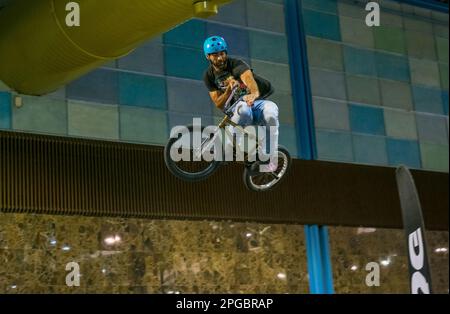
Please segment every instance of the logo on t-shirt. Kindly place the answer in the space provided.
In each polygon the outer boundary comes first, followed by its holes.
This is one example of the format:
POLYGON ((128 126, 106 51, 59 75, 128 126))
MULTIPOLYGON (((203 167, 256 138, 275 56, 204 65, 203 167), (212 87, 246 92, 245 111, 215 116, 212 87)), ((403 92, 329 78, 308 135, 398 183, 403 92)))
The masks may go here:
MULTIPOLYGON (((232 75, 228 73, 224 74, 216 77, 215 83, 218 88, 223 92, 225 91, 228 85, 227 81, 230 79, 234 79, 232 75)), ((240 84, 238 89, 235 94, 234 100, 236 100, 245 95, 250 94, 250 92, 247 87, 241 80, 237 80, 240 84)))

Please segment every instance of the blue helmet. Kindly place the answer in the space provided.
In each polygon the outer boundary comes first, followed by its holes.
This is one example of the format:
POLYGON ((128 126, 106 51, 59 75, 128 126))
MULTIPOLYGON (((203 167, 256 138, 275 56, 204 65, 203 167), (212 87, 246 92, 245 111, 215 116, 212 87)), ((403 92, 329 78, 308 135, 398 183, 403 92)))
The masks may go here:
POLYGON ((212 54, 228 50, 228 46, 224 38, 217 36, 213 36, 206 39, 204 45, 204 52, 206 57, 210 54, 212 54))

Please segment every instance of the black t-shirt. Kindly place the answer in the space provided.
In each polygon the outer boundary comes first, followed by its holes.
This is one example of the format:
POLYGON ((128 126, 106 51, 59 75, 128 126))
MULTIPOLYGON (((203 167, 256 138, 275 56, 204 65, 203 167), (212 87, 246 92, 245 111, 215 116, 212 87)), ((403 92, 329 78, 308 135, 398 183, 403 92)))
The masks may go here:
MULTIPOLYGON (((221 91, 225 91, 227 86, 225 82, 231 76, 240 83, 240 87, 235 96, 235 100, 242 96, 251 93, 247 87, 240 78, 242 74, 248 70, 252 70, 248 64, 244 61, 232 58, 228 58, 227 63, 227 67, 219 73, 215 72, 212 65, 210 65, 204 74, 204 81, 206 86, 210 92, 219 90, 221 91)), ((253 74, 258 87, 261 96, 257 99, 265 99, 271 95, 274 91, 272 86, 270 82, 263 78, 257 75, 253 74)))

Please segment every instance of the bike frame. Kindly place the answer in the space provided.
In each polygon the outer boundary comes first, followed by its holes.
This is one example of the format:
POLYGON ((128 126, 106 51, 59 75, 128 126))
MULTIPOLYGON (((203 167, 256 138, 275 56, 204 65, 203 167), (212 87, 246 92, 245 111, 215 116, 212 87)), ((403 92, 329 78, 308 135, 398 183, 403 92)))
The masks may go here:
POLYGON ((259 138, 246 130, 241 126, 232 121, 231 118, 233 115, 233 111, 237 104, 244 100, 242 97, 240 98, 230 106, 229 105, 237 90, 237 87, 235 87, 226 102, 224 106, 225 117, 222 120, 217 127, 217 128, 212 139, 205 139, 201 144, 199 149, 197 149, 195 153, 197 158, 199 158, 205 152, 209 150, 215 141, 222 129, 225 130, 225 136, 228 136, 233 139, 233 148, 239 149, 234 140, 233 135, 226 127, 231 125, 245 137, 246 136, 252 140, 256 140, 257 146, 256 144, 255 149, 248 153, 240 152, 244 154, 244 162, 248 162, 248 156, 256 153, 256 151, 261 144, 261 142, 259 138), (205 145, 208 141, 209 143, 205 145))

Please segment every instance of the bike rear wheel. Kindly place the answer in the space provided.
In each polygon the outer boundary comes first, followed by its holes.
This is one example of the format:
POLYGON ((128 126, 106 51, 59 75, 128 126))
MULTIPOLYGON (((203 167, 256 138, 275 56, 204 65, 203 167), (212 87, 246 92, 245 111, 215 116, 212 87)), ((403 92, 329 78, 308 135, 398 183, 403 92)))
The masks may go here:
POLYGON ((252 170, 251 167, 246 167, 244 171, 243 178, 245 185, 249 190, 257 192, 262 192, 270 190, 274 188, 280 184, 283 180, 288 172, 291 166, 292 160, 289 152, 285 147, 279 146, 277 151, 278 165, 277 169, 273 172, 268 173, 264 173, 252 170))
MULTIPOLYGON (((195 161, 194 156, 199 151, 194 149, 193 144, 193 126, 188 126, 186 130, 190 133, 188 134, 180 133, 178 137, 170 139, 166 145, 164 151, 164 158, 167 168, 173 175, 182 180, 190 182, 195 182, 207 179, 209 177, 215 172, 220 165, 220 161, 213 160, 211 161, 207 161, 203 160, 195 161), (185 156, 189 156, 188 160, 183 160, 175 161, 170 154, 175 151, 180 154, 184 152, 185 156), (180 140, 183 135, 190 137, 190 146, 186 145, 183 147, 178 147, 180 144, 180 140)), ((208 138, 202 136, 201 141, 203 145, 199 148, 204 147, 212 140, 212 137, 208 138)), ((201 133, 203 133, 204 127, 201 128, 201 133)))

